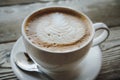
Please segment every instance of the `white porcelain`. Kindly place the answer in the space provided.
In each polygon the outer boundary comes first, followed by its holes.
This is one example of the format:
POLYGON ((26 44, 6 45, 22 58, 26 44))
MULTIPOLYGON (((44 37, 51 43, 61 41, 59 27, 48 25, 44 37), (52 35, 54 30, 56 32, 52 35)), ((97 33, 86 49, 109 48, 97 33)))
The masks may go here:
POLYGON ((80 73, 73 73, 76 72, 79 64, 84 58, 84 57, 88 55, 88 52, 91 47, 91 45, 96 46, 102 42, 107 38, 109 34, 109 30, 107 26, 103 23, 92 23, 92 22, 89 17, 84 14, 81 12, 76 11, 73 9, 65 7, 48 7, 46 8, 40 9, 27 16, 23 22, 21 29, 22 29, 22 37, 25 45, 26 51, 33 60, 35 62, 42 67, 43 72, 46 72, 47 74, 55 79, 59 80, 63 80, 69 79, 66 77, 62 78, 61 75, 64 75, 63 72, 63 70, 65 74, 66 73, 67 76, 68 74, 70 79, 80 73), (58 51, 58 52, 53 50, 49 50, 41 47, 39 47, 31 42, 28 38, 25 32, 25 28, 27 23, 29 22, 26 22, 31 20, 29 19, 35 18, 36 13, 37 14, 48 13, 50 11, 62 12, 61 11, 61 10, 67 13, 73 13, 74 15, 78 15, 83 17, 83 18, 86 22, 88 27, 89 25, 90 29, 90 32, 89 39, 83 44, 79 47, 74 49, 70 49, 65 51, 58 51), (96 37, 94 37, 95 33, 96 35, 98 30, 103 30, 100 35, 99 35, 96 37))
MULTIPOLYGON (((77 70, 80 71, 80 75, 79 76, 76 80, 93 80, 98 74, 101 68, 102 59, 101 57, 102 53, 99 47, 100 46, 94 46, 93 48, 92 46, 89 52, 82 61, 79 65, 80 65, 79 69, 77 70)), ((15 64, 14 60, 15 54, 19 52, 23 52, 25 51, 25 47, 23 43, 22 37, 20 38, 19 38, 17 42, 15 44, 12 50, 10 60, 11 58, 11 65, 14 72, 20 80, 43 80, 40 75, 40 73, 34 72, 32 72, 24 71, 18 68, 15 64)))

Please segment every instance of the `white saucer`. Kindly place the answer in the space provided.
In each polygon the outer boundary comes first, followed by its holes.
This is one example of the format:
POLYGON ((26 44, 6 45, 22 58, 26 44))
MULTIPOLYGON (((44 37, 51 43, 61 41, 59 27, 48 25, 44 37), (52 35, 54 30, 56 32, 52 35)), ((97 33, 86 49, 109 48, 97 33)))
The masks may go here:
MULTIPOLYGON (((99 72, 101 68, 102 59, 101 56, 102 54, 100 49, 99 46, 94 46, 96 47, 92 47, 89 52, 87 56, 86 56, 80 64, 80 74, 78 79, 76 80, 91 80, 95 79, 99 72)), ((15 65, 14 58, 13 58, 16 53, 23 51, 25 51, 25 49, 22 39, 22 37, 20 37, 15 44, 12 50, 11 55, 11 65, 13 70, 17 77, 21 80, 42 80, 39 75, 40 74, 36 72, 32 72, 24 71, 20 69, 15 65)))

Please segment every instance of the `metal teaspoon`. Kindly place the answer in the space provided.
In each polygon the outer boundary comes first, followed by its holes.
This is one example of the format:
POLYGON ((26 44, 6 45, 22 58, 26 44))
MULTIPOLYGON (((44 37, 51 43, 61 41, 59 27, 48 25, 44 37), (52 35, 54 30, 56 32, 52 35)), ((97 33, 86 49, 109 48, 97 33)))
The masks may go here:
POLYGON ((19 52, 21 53, 17 53, 14 58, 15 62, 16 65, 23 70, 28 71, 32 71, 39 72, 41 75, 41 77, 45 78, 45 80, 47 79, 46 78, 49 80, 55 80, 53 79, 48 75, 42 71, 37 68, 38 67, 37 64, 35 64, 31 58, 30 58, 28 54, 24 52, 19 52))

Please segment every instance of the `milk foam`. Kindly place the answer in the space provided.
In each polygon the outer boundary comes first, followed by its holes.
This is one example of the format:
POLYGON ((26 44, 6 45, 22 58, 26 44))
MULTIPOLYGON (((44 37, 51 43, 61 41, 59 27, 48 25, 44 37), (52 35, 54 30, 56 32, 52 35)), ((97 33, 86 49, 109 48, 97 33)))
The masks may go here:
POLYGON ((37 42, 37 44, 40 43, 38 44, 42 45, 40 44, 45 45, 43 44, 51 46, 60 45, 67 45, 75 43, 81 39, 83 38, 83 37, 86 33, 86 28, 83 22, 78 18, 74 17, 74 16, 63 13, 55 12, 57 13, 52 13, 45 15, 42 16, 36 19, 30 23, 26 29, 29 32, 26 34, 30 34, 27 36, 31 38, 31 41, 37 42))

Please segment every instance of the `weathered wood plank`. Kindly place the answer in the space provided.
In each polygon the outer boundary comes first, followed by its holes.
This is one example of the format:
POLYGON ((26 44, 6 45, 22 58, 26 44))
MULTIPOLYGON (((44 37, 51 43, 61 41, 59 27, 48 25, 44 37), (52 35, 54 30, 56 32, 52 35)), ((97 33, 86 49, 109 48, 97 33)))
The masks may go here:
MULTIPOLYGON (((13 73, 10 62, 10 57, 6 56, 6 59, 5 57, 3 58, 2 59, 4 59, 3 65, 2 63, 0 66, 0 80, 16 80, 17 78, 15 74, 13 73)), ((8 43, 4 44, 0 44, 0 56, 1 58, 1 56, 6 54, 10 53, 14 43, 8 43), (2 55, 1 55, 1 54, 2 54, 2 55)), ((3 60, 0 58, 0 62, 3 60)))
POLYGON ((66 1, 52 2, 41 4, 43 3, 37 3, 25 5, 19 5, 4 7, 0 7, 0 43, 5 42, 14 41, 18 39, 21 35, 21 25, 23 21, 23 20, 25 17, 26 16, 33 11, 42 7, 47 6, 56 6, 54 5, 61 6, 66 6, 74 8, 87 14, 93 21, 94 22, 102 22, 106 23, 110 26, 118 25, 120 24, 119 20, 120 22, 120 11, 119 6, 120 8, 120 1, 116 0, 98 0, 100 1, 96 0, 91 1, 90 0, 88 4, 88 0, 83 1, 79 0, 72 0, 68 1, 70 0, 66 1))
POLYGON ((0 6, 12 5, 19 4, 31 3, 39 0, 0 0, 0 6))
POLYGON ((107 23, 109 25, 114 26, 120 24, 119 22, 120 18, 119 13, 120 15, 120 0, 93 0, 91 1, 87 0, 81 1, 83 0, 28 0, 30 1, 22 0, 2 0, 0 3, 0 5, 14 5, 21 4, 30 3, 34 3, 49 2, 43 5, 46 5, 44 6, 53 5, 68 6, 77 8, 82 11, 86 13, 87 15, 91 17, 92 20, 96 22, 97 21, 101 21, 107 23), (115 21, 115 23, 113 23, 113 18, 115 21))
POLYGON ((3 52, 8 52, 9 51, 10 52, 14 44, 14 42, 12 43, 0 44, 0 54, 3 52))
MULTIPOLYGON (((0 67, 5 66, 6 67, 6 69, 9 69, 9 67, 12 67, 10 66, 10 60, 9 60, 8 56, 10 56, 10 55, 6 55, 6 54, 10 54, 11 53, 11 49, 12 49, 14 43, 0 44, 0 62, 2 65, 0 65, 0 67), (5 64, 2 61, 5 61, 5 64), (4 57, 2 57, 4 55, 4 57), (5 58, 5 57, 7 57, 5 58), (5 55, 6 55, 6 56, 5 55), (2 63, 1 62, 2 62, 2 63), (3 64, 2 63, 3 63, 3 64)), ((0 71, 2 71, 0 70, 0 71)), ((4 68, 3 68, 4 69, 4 68)))
POLYGON ((1 6, 7 6, 19 4, 26 4, 38 2, 45 3, 52 1, 59 1, 57 0, 1 0, 0 5, 1 6))

